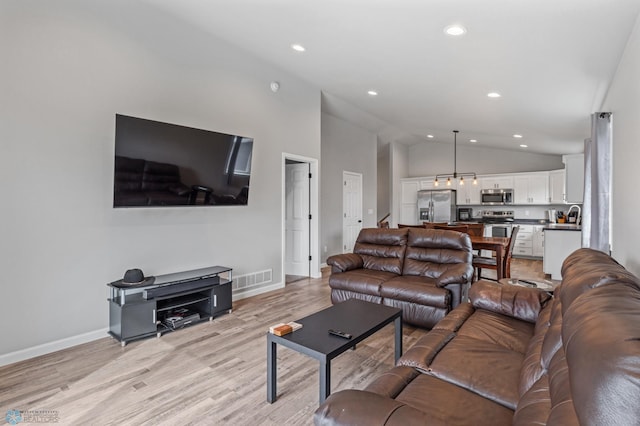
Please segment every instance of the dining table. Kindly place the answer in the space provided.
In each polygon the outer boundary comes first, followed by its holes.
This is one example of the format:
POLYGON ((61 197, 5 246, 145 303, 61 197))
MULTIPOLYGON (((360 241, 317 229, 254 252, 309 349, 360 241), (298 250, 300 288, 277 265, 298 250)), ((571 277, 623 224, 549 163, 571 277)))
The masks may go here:
POLYGON ((495 252, 497 268, 497 279, 499 280, 505 277, 505 258, 509 244, 510 239, 505 237, 496 237, 474 236, 470 235, 470 238, 473 250, 489 250, 495 252))

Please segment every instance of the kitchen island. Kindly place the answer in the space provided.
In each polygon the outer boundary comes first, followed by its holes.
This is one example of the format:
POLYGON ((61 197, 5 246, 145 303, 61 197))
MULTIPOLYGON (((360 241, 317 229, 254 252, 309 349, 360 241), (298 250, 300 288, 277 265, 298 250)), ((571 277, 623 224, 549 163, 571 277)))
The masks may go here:
POLYGON ((557 280, 562 280, 561 268, 564 261, 569 254, 581 247, 581 226, 574 224, 554 224, 546 224, 543 230, 544 234, 544 242, 543 273, 550 274, 552 279, 557 280))

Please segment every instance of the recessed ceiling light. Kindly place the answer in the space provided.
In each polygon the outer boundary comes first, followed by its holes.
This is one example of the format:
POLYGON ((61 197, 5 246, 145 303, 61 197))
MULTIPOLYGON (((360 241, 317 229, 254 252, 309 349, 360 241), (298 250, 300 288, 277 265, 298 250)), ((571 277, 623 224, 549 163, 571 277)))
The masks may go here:
POLYGON ((493 98, 499 98, 502 96, 499 93, 495 92, 491 92, 487 94, 488 97, 493 98))
POLYGON ((427 138, 433 138, 435 137, 431 134, 429 134, 428 133, 427 138))
POLYGON ((367 93, 371 96, 377 96, 378 94, 378 92, 373 90, 369 90, 367 93))
POLYGON ((453 24, 446 27, 445 26, 444 32, 449 35, 454 36, 459 36, 463 35, 467 32, 466 28, 462 26, 457 24, 453 24))
POLYGON ((306 49, 302 45, 298 44, 292 44, 291 47, 294 50, 300 52, 304 52, 306 49))
POLYGON ((529 146, 525 144, 520 144, 520 147, 525 148, 527 148, 529 146))
POLYGON ((478 141, 475 139, 470 139, 469 141, 472 143, 476 143, 478 141))
POLYGON ((514 134, 513 137, 516 138, 522 138, 523 136, 519 134, 514 134))

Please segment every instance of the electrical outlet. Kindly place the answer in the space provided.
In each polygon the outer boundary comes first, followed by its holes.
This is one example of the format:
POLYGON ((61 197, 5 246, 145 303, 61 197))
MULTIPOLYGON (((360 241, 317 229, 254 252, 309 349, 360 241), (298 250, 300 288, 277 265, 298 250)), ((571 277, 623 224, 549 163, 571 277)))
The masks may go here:
POLYGON ((529 216, 530 215, 530 211, 526 210, 525 212, 525 216, 529 216))
POLYGON ((327 248, 326 244, 323 248, 325 254, 326 252, 327 254, 327 248))

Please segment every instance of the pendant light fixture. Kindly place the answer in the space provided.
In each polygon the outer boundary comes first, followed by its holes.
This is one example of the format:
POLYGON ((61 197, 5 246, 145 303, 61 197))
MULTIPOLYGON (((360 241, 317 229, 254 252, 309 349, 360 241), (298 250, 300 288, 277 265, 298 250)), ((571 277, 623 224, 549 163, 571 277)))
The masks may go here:
POLYGON ((464 185, 464 176, 473 177, 473 184, 477 185, 476 172, 457 173, 457 136, 458 130, 453 130, 454 136, 454 169, 453 173, 449 174, 438 174, 435 179, 434 186, 439 186, 439 178, 447 178, 446 185, 451 187, 451 179, 455 179, 459 178, 459 185, 464 185))

